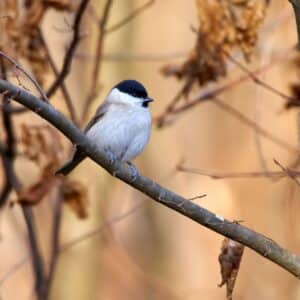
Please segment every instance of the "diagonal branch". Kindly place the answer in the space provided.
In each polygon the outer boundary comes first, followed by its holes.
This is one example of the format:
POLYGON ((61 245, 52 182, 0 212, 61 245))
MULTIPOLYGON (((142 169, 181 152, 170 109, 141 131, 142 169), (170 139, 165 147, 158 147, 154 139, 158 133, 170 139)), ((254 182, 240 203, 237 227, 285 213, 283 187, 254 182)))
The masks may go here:
MULTIPOLYGON (((161 186, 150 179, 138 174, 133 181, 131 168, 124 164, 119 167, 116 177, 130 185, 136 189, 147 195, 157 202, 172 209, 206 227, 222 235, 237 241, 252 249, 264 257, 272 261, 300 279, 300 258, 282 247, 272 240, 244 226, 235 222, 231 222, 221 217, 169 190, 161 186)), ((72 142, 80 146, 90 158, 109 172, 113 174, 114 170, 104 152, 99 149, 73 124, 49 104, 42 101, 26 91, 4 80, 0 80, 0 93, 7 93, 11 98, 35 112, 50 123, 66 136, 72 142)))
POLYGON ((153 4, 154 4, 154 0, 149 0, 151 1, 148 1, 144 4, 133 11, 127 16, 123 19, 118 22, 105 30, 105 32, 106 34, 111 33, 118 30, 119 29, 131 21, 140 14, 153 4))

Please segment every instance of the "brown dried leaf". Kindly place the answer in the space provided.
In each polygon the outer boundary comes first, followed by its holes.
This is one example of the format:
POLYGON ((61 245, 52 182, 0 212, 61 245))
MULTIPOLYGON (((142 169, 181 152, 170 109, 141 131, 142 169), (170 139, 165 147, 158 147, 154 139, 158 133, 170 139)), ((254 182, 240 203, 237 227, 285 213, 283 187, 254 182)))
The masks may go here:
POLYGON ((222 282, 219 284, 219 288, 225 284, 227 289, 226 298, 228 300, 232 300, 232 294, 234 289, 235 283, 238 273, 244 249, 244 245, 241 244, 231 239, 225 238, 222 244, 221 252, 219 256, 219 261, 221 269, 222 282))
POLYGON ((55 180, 55 179, 51 170, 51 166, 46 166, 43 171, 40 179, 34 184, 29 187, 22 190, 18 193, 18 198, 17 202, 28 205, 35 205, 39 203, 50 191, 55 180))
POLYGON ((63 181, 61 188, 62 197, 64 201, 73 211, 77 216, 78 218, 83 219, 87 218, 88 216, 87 207, 88 209, 88 195, 86 187, 81 183, 79 181, 71 180, 67 178, 63 181))
POLYGON ((56 131, 48 125, 44 126, 29 126, 22 123, 21 130, 21 137, 20 139, 23 150, 23 153, 25 157, 34 162, 42 168, 46 165, 53 170, 59 165, 59 154, 62 148, 59 137, 56 131))
POLYGON ((249 60, 257 40, 257 31, 265 15, 268 1, 256 0, 197 0, 197 6, 199 22, 200 25, 197 34, 196 45, 185 62, 180 66, 166 66, 162 71, 164 75, 168 76, 172 75, 180 79, 185 78, 188 82, 195 78, 194 82, 198 82, 200 86, 205 84, 210 81, 215 81, 220 77, 226 75, 226 53, 229 53, 235 49, 241 49, 246 59, 249 60))
MULTIPOLYGON (((0 25, 0 50, 17 59, 23 58, 30 64, 32 71, 40 84, 43 84, 45 76, 49 70, 47 54, 44 48, 42 40, 40 39, 39 30, 42 20, 48 9, 52 8, 60 10, 65 10, 72 11, 74 8, 74 1, 70 0, 41 0, 19 1, 15 0, 3 1, 0 1, 1 20, 0 25)), ((12 67, 8 63, 7 67, 12 67)))

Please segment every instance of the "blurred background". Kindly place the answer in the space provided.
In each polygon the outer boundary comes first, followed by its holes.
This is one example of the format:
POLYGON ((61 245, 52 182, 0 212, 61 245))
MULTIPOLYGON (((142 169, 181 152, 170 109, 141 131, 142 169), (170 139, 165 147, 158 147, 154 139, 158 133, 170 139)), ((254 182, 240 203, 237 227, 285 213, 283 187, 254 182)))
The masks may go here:
MULTIPOLYGON (((63 246, 82 236, 81 241, 67 247, 60 253, 51 291, 51 299, 208 299, 225 299, 225 289, 217 286, 221 281, 218 259, 223 237, 158 204, 127 185, 112 177, 90 160, 86 160, 69 176, 86 187, 88 195, 87 218, 79 219, 69 206, 64 206, 60 239, 63 246), (98 229, 95 235, 84 236, 98 229)), ((141 174, 151 178, 162 185, 187 198, 207 193, 205 198, 193 200, 198 204, 227 219, 242 220, 244 225, 267 236, 296 254, 300 252, 299 219, 299 186, 290 178, 226 178, 217 180, 204 176, 177 171, 178 164, 213 173, 265 171, 281 171, 272 159, 278 160, 283 166, 290 166, 297 158, 297 152, 277 145, 211 101, 206 101, 176 116, 173 122, 159 129, 154 124, 151 140, 145 151, 135 162, 141 174)), ((164 77, 160 71, 166 64, 180 64, 185 61, 196 42, 196 36, 191 27, 198 27, 197 1, 166 0, 156 1, 125 26, 105 37, 100 75, 99 95, 93 102, 88 113, 92 115, 112 86, 122 79, 133 78, 143 82, 154 101, 151 109, 154 117, 161 115, 182 85, 176 78, 164 77)), ((239 51, 233 52, 234 56, 252 71, 271 63, 271 67, 258 77, 287 95, 291 93, 290 86, 299 81, 299 71, 295 62, 296 52, 290 51, 297 39, 294 15, 288 0, 271 1, 258 33, 258 40, 248 64, 239 51)), ((35 299, 33 271, 30 262, 26 228, 19 205, 7 206, 0 212, 0 279, 6 276, 0 287, 1 299, 35 299)), ((297 149, 299 145, 299 129, 298 108, 285 109, 286 100, 256 84, 251 80, 246 80, 225 91, 219 97, 278 138, 297 149)), ((245 249, 234 292, 234 299, 300 299, 299 281, 290 274, 249 249, 245 249)), ((91 71, 95 62, 92 55, 96 39, 95 16, 100 16, 103 10, 104 1, 94 1, 88 11, 81 31, 85 36, 76 52, 70 75, 66 81, 78 114, 84 109, 82 99, 88 91, 91 71)), ((69 29, 73 14, 50 9, 43 18, 42 30, 56 65, 60 66, 72 33, 69 29)), ((49 229, 52 223, 49 214, 53 193, 33 208, 37 223, 39 241, 45 257, 49 254, 49 229)), ((109 27, 146 2, 141 0, 113 1, 107 25, 109 27)), ((206 88, 214 89, 246 74, 230 61, 226 76, 204 86, 195 88, 189 94, 190 99, 206 88)), ((21 157, 15 163, 17 175, 29 186, 37 177, 36 166, 21 157)), ((23 124, 46 124, 31 112, 16 116, 17 127, 23 124)), ((61 134, 60 139, 64 150, 60 152, 61 162, 70 155, 71 144, 61 134)), ((53 98, 53 105, 68 115, 61 93, 57 92, 53 98)), ((52 82, 53 76, 49 73, 45 79, 45 87, 52 82)), ((8 199, 15 200, 16 196, 13 192, 8 199)), ((5 134, 1 127, 0 138, 5 134)))

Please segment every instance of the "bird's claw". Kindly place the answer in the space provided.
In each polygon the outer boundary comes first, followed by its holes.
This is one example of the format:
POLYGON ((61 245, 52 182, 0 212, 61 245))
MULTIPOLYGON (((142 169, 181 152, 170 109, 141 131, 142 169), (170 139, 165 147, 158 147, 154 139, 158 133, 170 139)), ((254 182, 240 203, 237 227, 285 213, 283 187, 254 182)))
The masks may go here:
POLYGON ((104 149, 106 156, 108 159, 108 161, 111 166, 113 170, 111 173, 114 178, 117 174, 120 166, 120 163, 116 156, 114 154, 110 149, 106 148, 107 149, 104 149))
POLYGON ((107 159, 108 157, 108 160, 110 165, 114 165, 116 163, 117 159, 113 152, 110 149, 106 148, 104 149, 107 159))
POLYGON ((137 178, 139 175, 139 173, 137 169, 131 162, 127 162, 128 165, 130 169, 131 173, 131 181, 134 182, 137 178))

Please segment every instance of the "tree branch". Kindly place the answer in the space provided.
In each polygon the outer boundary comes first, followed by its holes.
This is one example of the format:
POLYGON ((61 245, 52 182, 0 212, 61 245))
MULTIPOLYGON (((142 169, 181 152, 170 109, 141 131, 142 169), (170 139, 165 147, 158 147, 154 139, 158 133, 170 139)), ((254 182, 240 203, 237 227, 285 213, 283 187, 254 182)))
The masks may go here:
MULTIPOLYGON (((272 240, 246 227, 234 222, 231 222, 219 216, 163 187, 146 177, 138 175, 132 180, 131 168, 124 164, 118 168, 116 176, 120 179, 153 199, 157 202, 172 209, 206 227, 222 235, 237 241, 252 249, 264 257, 272 261, 300 279, 300 257, 296 256, 280 246, 272 240)), ((65 135, 71 141, 81 147, 91 159, 112 174, 114 170, 104 152, 97 148, 80 130, 49 104, 42 101, 26 91, 4 80, 0 80, 0 93, 7 93, 11 98, 35 112, 50 123, 65 135)))
POLYGON ((75 51, 80 41, 80 27, 82 18, 86 8, 90 0, 81 0, 81 2, 77 10, 74 21, 73 26, 73 38, 67 51, 65 55, 63 64, 62 69, 49 89, 46 95, 50 98, 64 81, 70 70, 75 51))
POLYGON ((300 48, 299 49, 300 44, 300 1, 298 0, 289 0, 291 3, 293 7, 295 15, 297 29, 298 41, 298 51, 300 48))

